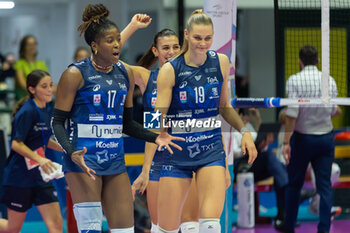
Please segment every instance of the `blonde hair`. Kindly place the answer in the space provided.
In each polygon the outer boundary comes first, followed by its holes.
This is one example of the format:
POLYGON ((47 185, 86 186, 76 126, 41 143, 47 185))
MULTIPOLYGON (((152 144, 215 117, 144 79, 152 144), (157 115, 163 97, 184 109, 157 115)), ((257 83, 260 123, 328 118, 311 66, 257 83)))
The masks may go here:
MULTIPOLYGON (((186 29, 189 33, 192 29, 194 24, 195 25, 210 25, 213 29, 213 24, 211 19, 208 15, 204 14, 202 9, 196 9, 198 10, 194 10, 188 20, 187 21, 185 30, 186 29)), ((184 38, 183 46, 182 47, 179 54, 177 55, 179 56, 187 52, 188 50, 188 40, 187 40, 184 38)))

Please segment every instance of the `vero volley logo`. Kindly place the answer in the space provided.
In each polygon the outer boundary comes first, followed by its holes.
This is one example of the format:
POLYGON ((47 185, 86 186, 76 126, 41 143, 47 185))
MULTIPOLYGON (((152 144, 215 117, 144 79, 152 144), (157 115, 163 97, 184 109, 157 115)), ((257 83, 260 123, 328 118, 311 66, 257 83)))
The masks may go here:
POLYGON ((161 121, 160 118, 161 114, 158 109, 157 112, 144 112, 144 118, 143 127, 146 129, 160 129, 161 125, 161 121))

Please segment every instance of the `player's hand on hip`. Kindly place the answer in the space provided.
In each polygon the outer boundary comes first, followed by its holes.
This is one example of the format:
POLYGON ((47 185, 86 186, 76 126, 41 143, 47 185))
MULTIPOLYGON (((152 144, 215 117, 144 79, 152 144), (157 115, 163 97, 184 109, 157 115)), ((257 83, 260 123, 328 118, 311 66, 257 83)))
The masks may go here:
POLYGON ((283 145, 282 154, 286 162, 286 164, 289 164, 290 159, 291 155, 291 149, 289 144, 285 144, 283 145))
POLYGON ((249 158, 248 159, 248 164, 252 164, 256 158, 258 153, 257 152, 254 141, 253 140, 250 133, 248 132, 244 132, 242 136, 241 145, 243 155, 245 155, 248 153, 249 158))
POLYGON ((95 180, 95 178, 93 174, 96 174, 96 172, 88 167, 87 166, 84 160, 84 155, 85 155, 87 151, 86 147, 84 147, 83 150, 76 151, 72 153, 71 157, 72 161, 80 167, 91 179, 95 180))
POLYGON ((159 151, 164 147, 166 147, 168 151, 172 154, 173 154, 173 152, 170 146, 174 147, 179 150, 182 151, 182 148, 178 145, 172 142, 173 140, 180 141, 185 141, 185 139, 181 137, 175 137, 170 135, 165 131, 164 131, 159 134, 160 135, 156 138, 155 142, 159 147, 158 146, 158 151, 159 151))

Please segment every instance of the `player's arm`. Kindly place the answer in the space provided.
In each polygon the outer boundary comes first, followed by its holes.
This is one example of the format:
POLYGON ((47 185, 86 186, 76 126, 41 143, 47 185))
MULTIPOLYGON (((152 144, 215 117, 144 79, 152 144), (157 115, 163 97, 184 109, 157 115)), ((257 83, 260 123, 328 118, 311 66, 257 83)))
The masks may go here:
POLYGON ((131 35, 139 29, 148 27, 152 20, 147 14, 135 14, 128 25, 125 27, 121 33, 121 46, 123 46, 128 39, 129 39, 131 35))

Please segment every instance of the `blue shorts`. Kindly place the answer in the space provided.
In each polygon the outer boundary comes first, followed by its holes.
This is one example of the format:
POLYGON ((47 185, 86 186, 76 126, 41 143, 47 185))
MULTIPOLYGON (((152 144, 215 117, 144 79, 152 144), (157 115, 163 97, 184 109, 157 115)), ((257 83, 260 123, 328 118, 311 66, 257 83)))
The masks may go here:
POLYGON ((220 159, 206 164, 195 166, 187 166, 167 165, 163 165, 161 170, 160 177, 168 177, 187 178, 192 178, 193 176, 193 172, 197 172, 200 168, 204 167, 215 166, 221 166, 226 168, 226 164, 225 159, 220 159))
MULTIPOLYGON (((85 162, 88 167, 94 170, 95 170, 97 175, 113 175, 120 174, 126 172, 126 169, 125 160, 123 159, 115 161, 108 167, 99 166, 98 164, 93 161, 90 161, 85 159, 85 162)), ((82 173, 83 171, 79 166, 72 161, 70 157, 69 157, 65 155, 64 154, 62 162, 63 168, 64 173, 71 172, 80 172, 82 173)))
POLYGON ((162 152, 156 151, 156 152, 153 159, 150 170, 149 175, 149 180, 152 181, 159 181, 160 177, 161 169, 162 171, 163 159, 162 152))

